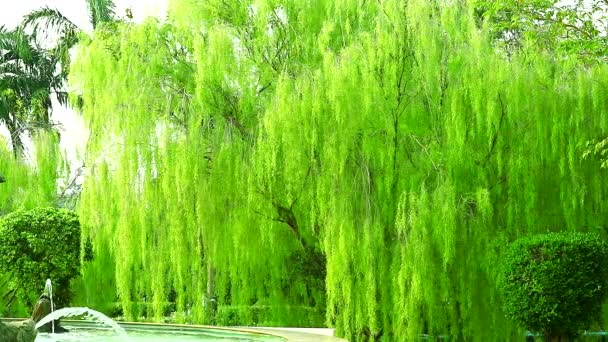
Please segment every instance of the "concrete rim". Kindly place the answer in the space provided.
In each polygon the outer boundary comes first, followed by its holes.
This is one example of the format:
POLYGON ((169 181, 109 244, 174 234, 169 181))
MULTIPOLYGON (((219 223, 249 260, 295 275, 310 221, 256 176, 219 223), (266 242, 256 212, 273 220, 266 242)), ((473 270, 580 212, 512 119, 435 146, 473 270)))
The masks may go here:
MULTIPOLYGON (((315 334, 315 329, 297 328, 298 331, 294 331, 295 328, 265 327, 228 327, 218 326, 196 325, 165 323, 133 322, 127 322, 117 321, 118 324, 126 328, 169 328, 189 330, 196 330, 200 329, 211 330, 259 335, 274 337, 285 340, 287 342, 348 342, 347 340, 331 336, 315 334), (293 329, 291 330, 283 330, 285 329, 293 329)), ((0 318, 0 321, 10 322, 25 320, 25 318, 21 319, 15 318, 0 318)), ((67 324, 73 323, 78 324, 88 323, 87 321, 69 320, 61 320, 67 324)))

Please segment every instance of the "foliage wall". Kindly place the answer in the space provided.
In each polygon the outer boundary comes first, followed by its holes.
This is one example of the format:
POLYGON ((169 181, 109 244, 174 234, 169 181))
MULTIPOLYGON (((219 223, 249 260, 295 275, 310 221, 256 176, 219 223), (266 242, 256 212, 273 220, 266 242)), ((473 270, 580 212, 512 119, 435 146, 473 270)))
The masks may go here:
POLYGON ((583 67, 572 59, 551 57, 528 47, 508 60, 492 48, 486 31, 477 27, 469 8, 459 3, 439 1, 214 1, 174 0, 167 22, 149 21, 141 25, 113 24, 98 27, 93 40, 83 44, 72 73, 72 84, 84 92, 84 114, 92 129, 86 160, 90 173, 85 181, 81 207, 83 235, 92 238, 96 258, 84 274, 90 290, 106 283, 103 294, 91 293, 90 301, 119 300, 125 317, 161 320, 174 301, 178 321, 289 325, 317 325, 320 311, 327 324, 352 341, 392 340, 424 334, 453 336, 462 340, 504 339, 520 333, 501 314, 497 287, 498 261, 507 242, 525 234, 558 230, 606 231, 605 180, 597 161, 580 159, 585 143, 607 131, 606 67, 583 67), (215 315, 209 308, 209 299, 216 296, 220 307, 215 315))

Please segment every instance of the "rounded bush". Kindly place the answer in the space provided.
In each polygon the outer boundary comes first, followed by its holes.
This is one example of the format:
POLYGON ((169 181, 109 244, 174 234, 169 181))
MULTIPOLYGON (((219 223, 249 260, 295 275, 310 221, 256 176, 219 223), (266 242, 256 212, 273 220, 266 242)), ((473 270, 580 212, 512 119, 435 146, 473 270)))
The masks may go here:
POLYGON ((79 275, 80 263, 80 254, 81 230, 77 215, 66 210, 54 208, 38 208, 31 210, 17 211, 0 218, 0 266, 4 274, 8 274, 11 280, 10 289, 25 302, 32 305, 32 301, 42 292, 46 279, 51 279, 53 283, 53 294, 55 302, 59 305, 66 305, 70 298, 70 280, 79 275))
POLYGON ((509 317, 531 331, 544 334, 546 338, 571 337, 584 329, 588 329, 592 324, 600 319, 602 304, 608 290, 608 246, 598 235, 581 233, 550 233, 516 240, 510 247, 503 260, 501 285, 504 297, 504 310, 509 317))

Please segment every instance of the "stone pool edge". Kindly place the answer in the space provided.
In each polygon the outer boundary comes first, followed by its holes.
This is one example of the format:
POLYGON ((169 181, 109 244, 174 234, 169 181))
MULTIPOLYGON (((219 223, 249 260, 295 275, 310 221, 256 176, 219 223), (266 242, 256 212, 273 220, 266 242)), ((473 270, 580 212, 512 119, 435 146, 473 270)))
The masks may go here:
MULTIPOLYGON (((197 329, 197 328, 204 329, 219 330, 229 332, 254 334, 282 338, 289 342, 348 342, 347 340, 332 336, 316 334, 314 332, 322 331, 327 332, 328 329, 287 328, 275 327, 228 327, 218 326, 196 325, 165 323, 135 322, 129 322, 117 321, 118 324, 133 327, 137 326, 144 327, 167 327, 174 328, 197 329)), ((6 322, 26 320, 25 318, 0 318, 0 321, 6 322)))
POLYGON ((347 340, 333 336, 323 335, 313 333, 315 329, 296 328, 299 330, 283 330, 286 329, 296 329, 294 328, 279 328, 281 327, 273 328, 241 327, 237 327, 232 330, 253 333, 261 333, 267 335, 275 336, 283 338, 290 342, 348 342, 347 340))

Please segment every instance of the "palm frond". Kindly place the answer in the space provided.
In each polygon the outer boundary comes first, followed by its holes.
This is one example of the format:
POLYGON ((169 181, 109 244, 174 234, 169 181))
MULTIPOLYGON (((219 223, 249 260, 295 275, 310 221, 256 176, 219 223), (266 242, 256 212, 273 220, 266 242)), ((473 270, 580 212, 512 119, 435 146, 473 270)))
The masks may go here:
POLYGON ((59 104, 60 104, 63 106, 65 106, 69 104, 69 93, 64 91, 58 91, 54 93, 59 104))
POLYGON ((90 20, 94 29, 101 23, 106 23, 114 20, 115 12, 115 3, 111 0, 86 0, 89 12, 90 20))
POLYGON ((56 32, 62 32, 68 30, 77 31, 78 27, 58 10, 47 6, 33 11, 26 15, 24 17, 21 24, 22 27, 30 27, 34 29, 34 32, 39 32, 41 27, 38 25, 43 24, 44 31, 56 30, 56 32))

